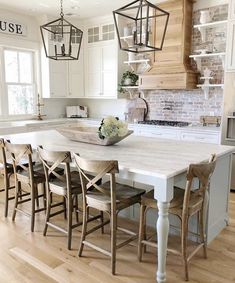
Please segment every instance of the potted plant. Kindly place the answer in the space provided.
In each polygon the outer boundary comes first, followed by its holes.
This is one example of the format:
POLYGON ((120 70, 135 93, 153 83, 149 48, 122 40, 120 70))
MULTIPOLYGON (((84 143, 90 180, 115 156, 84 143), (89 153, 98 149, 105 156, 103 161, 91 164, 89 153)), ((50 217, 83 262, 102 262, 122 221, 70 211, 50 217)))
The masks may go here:
POLYGON ((133 86, 137 85, 138 78, 139 78, 137 74, 136 74, 132 71, 127 71, 123 73, 119 87, 119 92, 125 92, 125 90, 121 87, 126 86, 133 86))

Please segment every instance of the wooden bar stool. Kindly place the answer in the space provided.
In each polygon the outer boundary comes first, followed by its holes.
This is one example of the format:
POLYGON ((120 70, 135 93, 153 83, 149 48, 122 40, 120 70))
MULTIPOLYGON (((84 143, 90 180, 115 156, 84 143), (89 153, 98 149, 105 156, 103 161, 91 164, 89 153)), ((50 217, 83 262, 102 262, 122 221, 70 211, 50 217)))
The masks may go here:
POLYGON ((46 236, 48 226, 49 226, 64 233, 68 236, 68 249, 71 249, 72 234, 72 230, 82 224, 82 222, 79 222, 78 215, 78 200, 77 196, 82 193, 80 178, 79 172, 70 170, 71 156, 70 152, 49 151, 38 147, 39 156, 43 164, 46 180, 47 202, 46 222, 43 235, 46 236), (55 216, 64 212, 67 219, 67 230, 53 223, 50 219, 55 216), (64 200, 62 202, 52 203, 52 197, 53 195, 61 196, 64 200), (73 224, 72 217, 73 211, 77 212, 76 213, 76 222, 78 223, 73 224), (52 212, 51 209, 63 205, 63 209, 52 212), (65 169, 63 174, 57 172, 63 165, 65 169))
POLYGON ((11 154, 12 162, 14 170, 15 182, 15 203, 12 218, 13 222, 15 220, 16 212, 20 212, 30 217, 31 219, 31 231, 34 231, 35 218, 35 214, 42 211, 46 209, 46 205, 45 184, 45 177, 42 173, 42 166, 37 164, 34 165, 32 158, 33 151, 30 144, 12 144, 7 142, 5 143, 7 151, 11 154), (31 211, 30 213, 18 207, 18 205, 30 201, 31 203, 31 211), (43 190, 42 194, 38 195, 38 185, 42 183, 43 190), (39 206, 39 198, 43 198, 43 202, 44 206, 41 208, 39 206), (22 184, 29 187, 29 192, 22 188, 22 184), (22 192, 24 192, 24 196, 30 196, 27 198, 22 200, 22 192))
POLYGON ((8 207, 9 201, 14 199, 16 197, 12 196, 9 196, 9 191, 15 188, 15 186, 10 186, 10 178, 14 173, 13 164, 8 161, 6 155, 6 150, 5 143, 4 139, 0 139, 0 174, 2 175, 3 179, 3 189, 0 189, 0 192, 5 192, 5 203, 4 216, 7 217, 8 215, 8 207))
MULTIPOLYGON (((170 204, 169 213, 179 217, 181 224, 181 252, 174 249, 168 249, 168 251, 181 256, 184 264, 185 280, 189 281, 188 268, 188 264, 192 257, 202 248, 203 248, 205 259, 207 256, 207 246, 204 225, 204 221, 207 211, 205 208, 205 197, 209 186, 210 178, 214 171, 216 163, 216 155, 213 153, 208 163, 190 164, 187 173, 187 181, 185 190, 175 187, 174 190, 174 197, 170 204), (189 218, 197 213, 200 234, 196 236, 200 239, 200 242, 192 252, 188 253, 187 247, 188 227, 189 218), (199 185, 198 189, 192 189, 192 183, 195 178, 199 180, 199 185)), ((149 208, 157 209, 157 202, 154 198, 154 191, 152 190, 141 197, 140 225, 139 230, 138 253, 138 258, 140 262, 142 260, 143 248, 147 246, 157 247, 157 244, 146 237, 146 214, 149 208)))
POLYGON ((143 190, 116 183, 115 174, 118 173, 118 161, 109 161, 85 160, 74 153, 76 163, 79 171, 82 183, 83 205, 83 218, 82 235, 78 255, 82 255, 84 244, 106 255, 111 257, 111 266, 112 274, 115 274, 116 260, 116 250, 122 247, 137 238, 136 233, 120 227, 117 227, 117 214, 123 209, 131 206, 136 203, 140 203, 141 196, 145 191, 143 190), (111 222, 111 251, 103 249, 92 243, 85 238, 90 234, 108 223, 111 222), (97 210, 105 212, 109 215, 110 219, 99 225, 88 230, 87 228, 88 220, 88 208, 93 208, 97 210), (123 231, 131 236, 128 239, 121 243, 117 244, 116 241, 117 236, 116 234, 117 230, 123 231), (107 173, 110 177, 110 181, 98 186, 97 181, 101 180, 107 173), (95 175, 95 177, 88 176, 87 172, 95 175))

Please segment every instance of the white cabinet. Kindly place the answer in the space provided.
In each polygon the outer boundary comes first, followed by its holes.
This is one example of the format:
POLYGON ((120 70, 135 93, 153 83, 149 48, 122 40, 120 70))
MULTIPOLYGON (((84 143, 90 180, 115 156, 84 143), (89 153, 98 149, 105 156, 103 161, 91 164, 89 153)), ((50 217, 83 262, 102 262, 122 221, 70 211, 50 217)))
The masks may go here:
POLYGON ((148 126, 134 125, 135 126, 131 129, 134 129, 134 134, 137 135, 143 136, 152 137, 163 139, 180 140, 187 141, 191 141, 203 143, 208 143, 219 144, 220 142, 220 132, 216 130, 214 131, 210 131, 206 129, 204 130, 194 128, 190 129, 182 128, 172 128, 172 129, 161 127, 152 126, 148 126))
POLYGON ((228 22, 228 30, 227 41, 226 64, 226 70, 229 71, 235 71, 235 20, 233 20, 228 22))
POLYGON ((79 59, 78 61, 76 60, 72 61, 68 61, 68 91, 69 89, 68 96, 69 98, 73 98, 84 97, 85 93, 84 88, 84 63, 83 50, 80 51, 79 59))
POLYGON ((113 19, 112 17, 101 17, 94 19, 88 20, 85 24, 86 27, 85 32, 84 42, 85 46, 85 52, 84 56, 85 62, 85 97, 90 98, 118 98, 118 65, 120 57, 117 40, 116 42, 115 37, 115 33, 113 19))
POLYGON ((229 10, 228 8, 229 12, 229 19, 231 20, 235 19, 235 0, 230 0, 229 3, 229 10))
POLYGON ((50 60, 49 65, 49 86, 50 90, 49 93, 49 97, 54 98, 76 98, 84 96, 84 81, 83 60, 83 56, 82 51, 78 60, 64 61, 60 61, 50 60))
POLYGON ((86 97, 99 97, 101 94, 101 55, 100 48, 96 46, 94 47, 89 47, 86 54, 86 64, 85 89, 85 93, 86 97))
POLYGON ((150 137, 154 137, 164 139, 169 139, 178 140, 179 138, 179 131, 176 129, 167 129, 156 127, 155 128, 151 126, 149 127, 142 127, 137 126, 135 130, 135 134, 137 135, 150 137))
POLYGON ((49 68, 50 92, 50 97, 66 97, 67 95, 68 84, 67 71, 68 66, 66 61, 55 61, 53 60, 49 62, 49 68))
POLYGON ((117 97, 117 75, 118 77, 117 70, 117 48, 116 44, 107 44, 101 43, 101 44, 88 47, 86 55, 86 74, 85 93, 86 97, 103 98, 113 98, 117 97))
POLYGON ((219 144, 220 138, 219 132, 217 133, 212 133, 198 132, 182 131, 180 137, 181 140, 188 141, 193 141, 203 143, 208 143, 219 144))

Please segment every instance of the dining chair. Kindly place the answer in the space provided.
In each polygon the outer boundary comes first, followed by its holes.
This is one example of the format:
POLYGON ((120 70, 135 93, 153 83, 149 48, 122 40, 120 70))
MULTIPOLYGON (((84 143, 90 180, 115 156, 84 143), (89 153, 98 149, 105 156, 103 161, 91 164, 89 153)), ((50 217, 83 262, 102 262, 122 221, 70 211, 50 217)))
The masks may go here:
POLYGON ((83 217, 82 234, 78 253, 79 257, 82 256, 84 245, 88 246, 106 255, 111 257, 111 268, 112 274, 115 274, 116 268, 116 250, 136 239, 138 235, 132 231, 122 228, 117 226, 117 216, 120 211, 141 201, 141 196, 145 191, 141 189, 137 189, 129 186, 116 183, 115 175, 119 172, 118 167, 118 161, 112 160, 87 160, 82 158, 76 154, 74 154, 76 164, 80 174, 82 187, 83 205, 83 217), (102 248, 87 240, 87 236, 108 223, 110 223, 111 235, 111 251, 102 248), (107 213, 109 217, 108 220, 88 230, 88 213, 89 207, 107 213), (130 237, 117 245, 117 229, 130 235, 130 237), (105 175, 109 175, 109 181, 97 186, 97 181, 101 180, 105 175), (91 178, 88 173, 95 175, 91 178))
POLYGON ((13 144, 6 141, 5 143, 6 149, 11 155, 14 173, 15 183, 15 203, 12 218, 13 222, 16 216, 16 212, 19 212, 31 218, 31 232, 35 231, 34 230, 35 220, 35 214, 42 211, 46 209, 45 181, 45 177, 43 171, 42 165, 34 163, 32 157, 33 153, 32 148, 30 144, 13 144), (26 202, 30 202, 31 206, 30 212, 22 209, 23 208, 18 206, 26 202), (43 207, 40 208, 39 201, 41 197, 43 200, 43 207), (42 192, 40 195, 38 188, 41 183, 42 187, 42 192), (29 197, 22 199, 22 195, 29 197), (29 190, 26 189, 28 186, 29 190))
MULTIPOLYGON (((180 219, 181 227, 181 251, 174 249, 168 249, 168 251, 173 253, 182 257, 184 266, 185 280, 189 281, 188 267, 189 261, 202 247, 204 252, 204 257, 207 258, 207 247, 205 229, 205 220, 207 212, 206 205, 206 196, 210 182, 210 178, 214 171, 216 164, 216 155, 213 153, 208 163, 190 164, 188 168, 186 177, 187 179, 185 190, 175 187, 174 188, 174 197, 170 204, 169 213, 175 215, 180 219), (193 216, 197 214, 199 230, 196 236, 197 236, 199 242, 193 250, 189 253, 187 248, 188 244, 188 234, 189 232, 188 228, 189 218, 193 216), (193 188, 193 182, 196 178, 199 185, 197 189, 193 188)), ((157 247, 157 244, 151 240, 152 237, 147 238, 146 231, 146 214, 149 209, 158 209, 157 202, 154 198, 154 191, 152 190, 141 197, 140 222, 139 230, 138 251, 138 258, 140 262, 142 259, 143 250, 146 246, 157 247)))
POLYGON ((41 147, 38 147, 39 156, 43 164, 46 180, 47 203, 46 220, 43 235, 46 236, 48 226, 66 234, 68 238, 68 242, 67 245, 69 250, 71 249, 72 237, 72 230, 82 224, 82 222, 79 222, 78 211, 78 195, 82 193, 79 171, 71 171, 70 166, 71 161, 72 163, 71 155, 69 151, 50 151, 46 150, 41 147), (67 230, 50 221, 52 217, 65 212, 65 218, 67 218, 67 230), (52 196, 62 197, 64 201, 54 202, 52 196), (64 173, 59 175, 57 171, 62 165, 64 168, 64 173), (62 209, 52 212, 52 209, 59 206, 63 206, 62 209), (73 224, 73 211, 76 215, 76 223, 73 224))
POLYGON ((7 217, 8 215, 8 211, 9 201, 14 199, 14 196, 10 196, 10 190, 14 189, 16 187, 12 185, 10 185, 10 178, 14 173, 13 164, 8 161, 10 160, 7 160, 7 155, 6 150, 5 143, 4 139, 0 139, 0 173, 3 178, 3 187, 0 191, 5 193, 4 201, 5 205, 4 212, 4 216, 7 217))

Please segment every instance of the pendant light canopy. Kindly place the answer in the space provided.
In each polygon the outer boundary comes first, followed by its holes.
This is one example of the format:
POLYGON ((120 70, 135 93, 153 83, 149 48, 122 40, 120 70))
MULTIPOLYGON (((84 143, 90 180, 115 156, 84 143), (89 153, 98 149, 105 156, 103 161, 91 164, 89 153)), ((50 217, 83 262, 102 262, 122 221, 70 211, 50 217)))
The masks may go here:
POLYGON ((78 60, 82 41, 83 32, 79 29, 64 19, 63 6, 62 0, 60 1, 61 9, 60 18, 50 22, 44 25, 40 26, 40 29, 46 56, 51 59, 58 60, 78 60))
POLYGON ((114 20, 117 34, 119 42, 120 49, 127 51, 136 53, 156 51, 162 50, 163 45, 167 27, 169 17, 169 13, 161 9, 156 6, 145 0, 137 0, 123 7, 113 11, 114 20))

